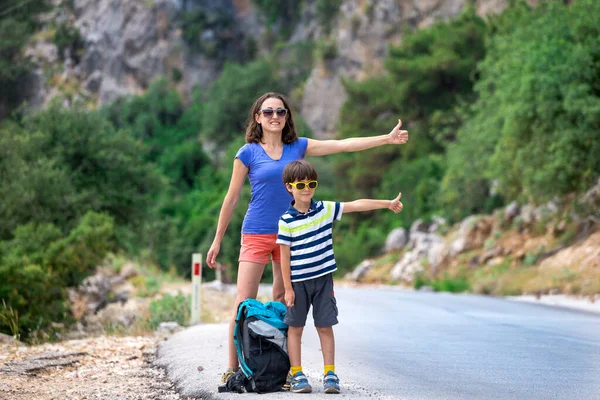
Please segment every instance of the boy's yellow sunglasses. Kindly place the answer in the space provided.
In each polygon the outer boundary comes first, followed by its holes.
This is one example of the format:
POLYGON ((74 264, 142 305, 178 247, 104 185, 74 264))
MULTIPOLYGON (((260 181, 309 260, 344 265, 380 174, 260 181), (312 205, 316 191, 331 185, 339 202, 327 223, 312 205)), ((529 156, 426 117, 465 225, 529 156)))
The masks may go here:
POLYGON ((290 182, 289 184, 298 190, 302 190, 306 188, 308 186, 309 189, 316 189, 318 186, 318 181, 314 180, 310 180, 312 181, 300 182, 294 182, 296 183, 290 182))

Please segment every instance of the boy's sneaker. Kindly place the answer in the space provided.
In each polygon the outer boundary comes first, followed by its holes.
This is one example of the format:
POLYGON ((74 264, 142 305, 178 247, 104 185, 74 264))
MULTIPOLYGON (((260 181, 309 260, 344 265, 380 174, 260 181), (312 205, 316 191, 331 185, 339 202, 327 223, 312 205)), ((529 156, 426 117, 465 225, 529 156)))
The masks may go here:
POLYGON ((325 375, 324 376, 323 380, 324 386, 324 392, 327 393, 332 394, 336 394, 340 393, 339 379, 337 375, 333 372, 331 371, 327 371, 329 372, 325 375))
POLYGON ((306 376, 302 372, 298 372, 291 378, 290 383, 290 391, 294 393, 309 393, 313 390, 309 383, 306 376))
POLYGON ((226 384, 229 379, 235 374, 235 371, 233 369, 229 368, 222 376, 221 378, 221 382, 224 384, 226 384))

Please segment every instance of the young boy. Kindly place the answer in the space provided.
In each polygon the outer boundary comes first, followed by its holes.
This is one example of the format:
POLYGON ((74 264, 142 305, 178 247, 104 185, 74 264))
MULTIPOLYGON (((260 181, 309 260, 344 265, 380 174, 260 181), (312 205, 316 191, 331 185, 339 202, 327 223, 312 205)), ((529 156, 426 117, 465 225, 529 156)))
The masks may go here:
POLYGON ((309 309, 312 304, 314 322, 320 339, 324 362, 324 376, 323 380, 325 393, 340 393, 339 379, 335 373, 334 358, 335 346, 332 326, 338 323, 338 312, 334 295, 332 273, 337 269, 333 253, 332 232, 332 221, 341 219, 342 214, 388 208, 397 213, 404 207, 400 201, 401 193, 394 200, 379 200, 363 199, 345 203, 321 201, 315 202, 313 196, 318 184, 317 170, 308 162, 301 160, 288 163, 283 172, 283 182, 294 199, 286 213, 280 218, 277 242, 281 249, 281 265, 285 291, 285 301, 287 308, 285 323, 289 325, 288 336, 288 350, 291 366, 290 391, 297 393, 308 393, 313 390, 302 371, 301 360, 301 338, 309 309))

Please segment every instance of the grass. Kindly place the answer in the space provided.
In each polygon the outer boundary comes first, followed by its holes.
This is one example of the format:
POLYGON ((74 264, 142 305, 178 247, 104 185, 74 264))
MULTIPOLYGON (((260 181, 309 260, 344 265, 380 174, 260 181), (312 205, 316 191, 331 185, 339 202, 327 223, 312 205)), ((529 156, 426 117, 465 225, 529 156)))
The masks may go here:
POLYGON ((453 277, 446 273, 443 278, 434 280, 430 283, 435 292, 444 292, 459 293, 466 292, 470 290, 470 284, 466 278, 462 277, 453 277))
POLYGON ((430 287, 437 292, 443 292, 460 293, 470 291, 471 286, 468 280, 463 276, 453 276, 447 272, 444 272, 443 277, 431 279, 424 273, 416 274, 413 282, 413 286, 416 290, 426 286, 430 287))
POLYGON ((6 305, 6 302, 2 298, 2 302, 3 306, 1 311, 0 309, 0 325, 8 326, 10 332, 13 337, 16 341, 20 341, 19 319, 18 312, 11 307, 6 305))
POLYGON ((565 229, 562 233, 557 239, 558 243, 561 245, 567 246, 573 243, 577 236, 578 231, 578 227, 577 223, 571 223, 567 225, 565 229))
POLYGON ((501 264, 494 266, 486 266, 479 269, 470 277, 473 293, 496 295, 499 296, 529 294, 546 294, 554 292, 577 295, 589 295, 600 293, 600 274, 592 271, 576 271, 570 268, 552 269, 543 269, 526 263, 510 266, 512 262, 508 259, 501 264))
POLYGON ((156 276, 151 276, 138 275, 131 278, 130 281, 137 290, 137 296, 142 297, 154 297, 160 292, 161 288, 161 280, 156 276))
POLYGON ((180 291, 175 297, 167 293, 159 299, 154 301, 150 305, 150 315, 148 319, 148 323, 151 330, 155 330, 161 322, 167 322, 171 321, 176 322, 181 326, 187 326, 191 308, 191 301, 190 296, 184 296, 180 291))

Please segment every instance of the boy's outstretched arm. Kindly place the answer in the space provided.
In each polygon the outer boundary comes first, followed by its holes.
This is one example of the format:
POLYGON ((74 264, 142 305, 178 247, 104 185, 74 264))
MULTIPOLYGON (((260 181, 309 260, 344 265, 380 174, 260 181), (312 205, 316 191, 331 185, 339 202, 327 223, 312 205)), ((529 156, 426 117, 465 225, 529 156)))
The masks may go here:
POLYGON ((290 246, 282 244, 280 244, 282 278, 283 278, 285 293, 285 305, 291 308, 294 304, 295 298, 295 294, 293 289, 291 280, 290 251, 290 246))
POLYGON ((395 213, 399 213, 403 209, 403 205, 401 201, 401 193, 394 199, 390 200, 361 199, 350 202, 345 202, 343 208, 343 213, 359 212, 368 211, 379 209, 383 209, 387 208, 395 212, 395 213))
POLYGON ((308 139, 308 144, 306 152, 306 156, 320 156, 345 152, 352 152, 361 151, 388 144, 405 144, 409 138, 408 131, 401 129, 402 123, 399 119, 397 124, 388 134, 376 136, 360 137, 355 137, 338 140, 324 140, 308 139))

